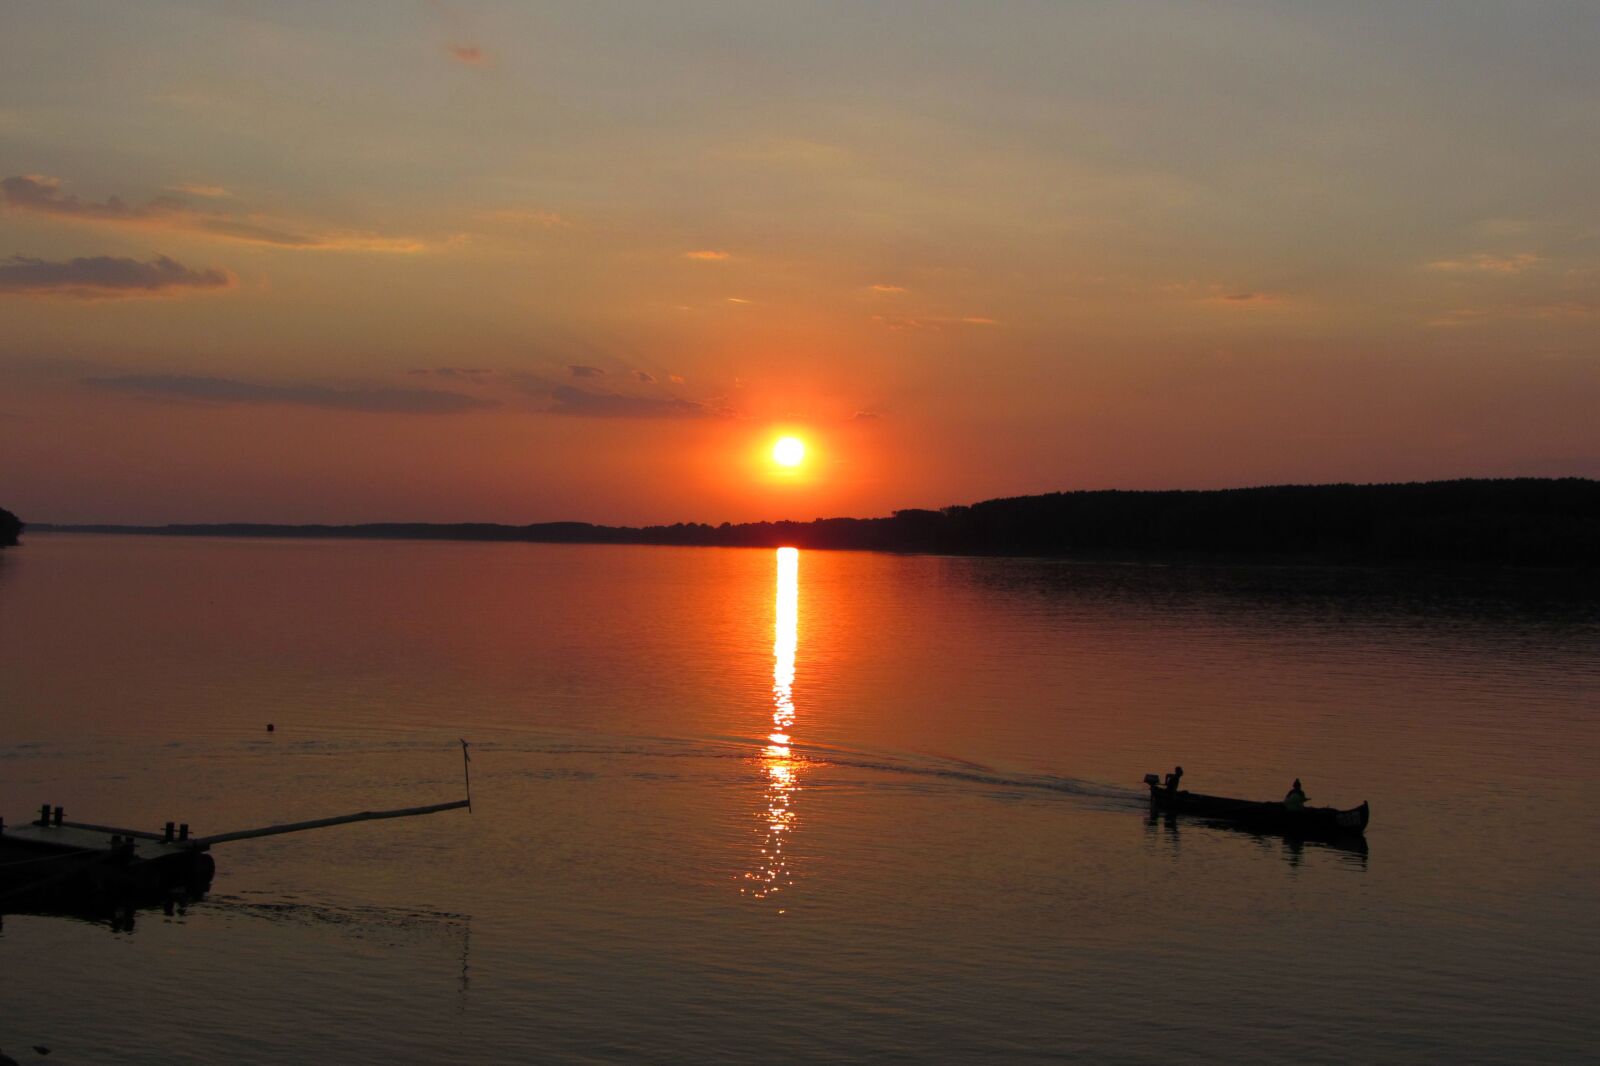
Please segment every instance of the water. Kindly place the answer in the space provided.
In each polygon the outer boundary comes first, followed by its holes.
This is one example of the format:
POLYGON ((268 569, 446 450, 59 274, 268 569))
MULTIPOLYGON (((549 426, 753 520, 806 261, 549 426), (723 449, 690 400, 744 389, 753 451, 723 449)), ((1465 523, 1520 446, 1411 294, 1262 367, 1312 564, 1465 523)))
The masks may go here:
POLYGON ((472 741, 475 810, 220 845, 213 894, 170 915, 140 911, 132 926, 7 914, 0 937, 0 1048, 50 1045, 61 1062, 978 1060, 1077 1059, 1100 1062, 1594 1061, 1598 931, 1593 768, 1600 764, 1600 612, 1592 595, 1551 582, 1318 570, 1130 567, 842 553, 486 544, 214 540, 36 535, 0 557, 0 810, 16 823, 48 799, 78 818, 152 826, 184 819, 202 833, 459 796, 461 736, 472 741), (1146 817, 1138 781, 1181 761, 1196 791, 1276 798, 1297 775, 1316 804, 1373 804, 1368 854, 1146 817))

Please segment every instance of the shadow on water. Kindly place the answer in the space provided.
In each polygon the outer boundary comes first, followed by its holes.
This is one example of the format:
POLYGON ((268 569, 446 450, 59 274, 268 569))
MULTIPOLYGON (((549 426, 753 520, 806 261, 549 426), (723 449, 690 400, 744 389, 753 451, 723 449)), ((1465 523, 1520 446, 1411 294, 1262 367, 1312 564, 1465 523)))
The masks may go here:
POLYGON ((35 897, 16 906, 0 904, 0 931, 7 917, 42 917, 105 927, 114 933, 134 933, 140 915, 160 913, 161 917, 169 919, 186 917, 190 907, 205 900, 205 893, 182 892, 161 900, 133 897, 119 897, 111 893, 99 898, 72 897, 55 901, 35 897))
POLYGON ((1368 866, 1369 847, 1364 837, 1345 837, 1334 840, 1310 840, 1298 837, 1260 832, 1238 824, 1201 818, 1184 818, 1172 813, 1146 809, 1145 824, 1147 837, 1164 842, 1174 856, 1180 855, 1182 837, 1191 830, 1215 831, 1251 839, 1264 851, 1275 851, 1292 867, 1299 867, 1308 852, 1324 851, 1334 853, 1337 858, 1364 871, 1368 866))
POLYGON ((1266 609, 1279 621, 1342 619, 1346 621, 1411 625, 1436 621, 1541 624, 1561 629, 1600 627, 1600 576, 1586 572, 1467 568, 1412 568, 1396 569, 1302 565, 1232 565, 1216 563, 1097 563, 1047 559, 950 560, 966 569, 971 583, 1007 595, 1078 601, 1085 605, 1154 607, 1170 613, 1203 612, 1211 616, 1249 618, 1266 609))

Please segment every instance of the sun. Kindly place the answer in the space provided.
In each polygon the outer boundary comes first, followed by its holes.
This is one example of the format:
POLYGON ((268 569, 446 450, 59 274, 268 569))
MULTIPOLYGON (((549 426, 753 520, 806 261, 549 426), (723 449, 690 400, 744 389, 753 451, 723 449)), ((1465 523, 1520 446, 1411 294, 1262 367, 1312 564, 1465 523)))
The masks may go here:
POLYGON ((785 436, 778 439, 774 444, 772 451, 772 457, 775 462, 782 466, 793 468, 799 466, 804 459, 806 450, 803 441, 793 436, 785 436))

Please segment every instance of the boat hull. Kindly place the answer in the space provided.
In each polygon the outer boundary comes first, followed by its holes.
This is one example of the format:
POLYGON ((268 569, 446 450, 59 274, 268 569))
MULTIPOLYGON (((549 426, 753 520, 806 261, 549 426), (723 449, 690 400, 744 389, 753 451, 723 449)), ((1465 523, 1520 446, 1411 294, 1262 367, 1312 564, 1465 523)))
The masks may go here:
POLYGON ((1150 785, 1152 809, 1245 827, 1254 831, 1307 839, 1337 839, 1363 836, 1371 818, 1368 802, 1347 810, 1322 807, 1308 807, 1293 812, 1281 803, 1252 801, 1180 791, 1170 792, 1158 785, 1150 785))

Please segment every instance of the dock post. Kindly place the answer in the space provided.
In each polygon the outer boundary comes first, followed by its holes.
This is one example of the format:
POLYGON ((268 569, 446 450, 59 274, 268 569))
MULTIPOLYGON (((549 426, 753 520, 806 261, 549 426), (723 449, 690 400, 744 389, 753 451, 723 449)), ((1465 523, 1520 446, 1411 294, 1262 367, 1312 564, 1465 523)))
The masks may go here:
POLYGON ((59 827, 61 824, 63 819, 64 813, 63 807, 59 806, 54 806, 53 819, 54 825, 59 827))
POLYGON ((164 842, 169 843, 173 841, 175 828, 175 823, 172 821, 166 821, 164 828, 164 842))
POLYGON ((45 802, 40 809, 40 817, 37 824, 42 827, 48 826, 50 822, 51 805, 45 802))
POLYGON ((189 825, 186 823, 182 823, 179 828, 179 841, 187 841, 189 838, 189 825))

